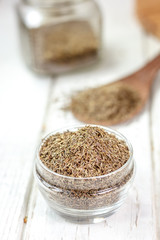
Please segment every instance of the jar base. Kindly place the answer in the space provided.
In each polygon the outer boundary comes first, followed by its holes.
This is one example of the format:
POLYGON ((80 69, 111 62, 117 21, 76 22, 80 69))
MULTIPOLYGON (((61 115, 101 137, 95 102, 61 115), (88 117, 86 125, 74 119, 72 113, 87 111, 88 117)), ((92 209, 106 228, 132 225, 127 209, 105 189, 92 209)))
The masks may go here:
POLYGON ((49 204, 52 210, 56 213, 70 222, 81 224, 89 224, 102 222, 106 220, 106 218, 107 218, 114 214, 119 207, 123 204, 122 200, 121 202, 119 202, 115 205, 109 207, 101 208, 103 209, 89 210, 83 210, 64 208, 60 208, 56 205, 54 205, 54 207, 49 204))
POLYGON ((32 70, 35 74, 40 75, 47 75, 54 76, 60 74, 62 74, 78 70, 78 69, 81 70, 91 66, 93 67, 101 60, 100 55, 100 49, 93 58, 93 56, 83 60, 83 62, 78 62, 78 61, 73 64, 69 65, 61 64, 56 64, 48 66, 42 66, 44 65, 37 67, 39 66, 35 66, 32 64, 27 64, 30 70, 32 70))
POLYGON ((68 221, 73 223, 82 224, 90 224, 99 223, 104 221, 109 217, 115 213, 115 211, 109 212, 111 213, 106 213, 95 216, 87 216, 89 217, 85 216, 86 217, 78 216, 72 216, 58 211, 54 210, 55 213, 64 218, 68 221))

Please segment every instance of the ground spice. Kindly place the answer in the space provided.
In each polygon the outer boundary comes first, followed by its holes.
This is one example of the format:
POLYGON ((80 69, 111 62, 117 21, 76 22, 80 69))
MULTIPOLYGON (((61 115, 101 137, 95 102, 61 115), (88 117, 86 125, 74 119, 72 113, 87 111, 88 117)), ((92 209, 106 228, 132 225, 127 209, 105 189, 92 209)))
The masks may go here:
POLYGON ((127 85, 123 84, 109 84, 98 87, 85 90, 78 93, 71 98, 71 102, 68 108, 71 110, 75 117, 82 121, 89 123, 108 125, 110 124, 116 124, 123 121, 128 120, 129 116, 134 112, 141 101, 140 97, 137 91, 131 87, 127 85))
POLYGON ((103 128, 90 126, 86 126, 74 131, 67 131, 63 133, 58 133, 50 136, 44 140, 39 153, 40 161, 48 168, 56 173, 61 174, 61 175, 52 174, 52 173, 45 169, 37 166, 36 171, 38 179, 42 182, 45 187, 45 192, 41 185, 39 186, 41 191, 45 194, 45 197, 49 203, 49 205, 58 211, 61 211, 65 207, 72 209, 88 210, 111 207, 115 204, 119 204, 131 183, 134 170, 134 165, 132 161, 127 167, 122 168, 129 158, 130 154, 128 147, 125 142, 114 135, 106 132, 103 128), (119 169, 114 176, 114 174, 105 175, 119 169), (70 178, 62 177, 63 175, 70 178), (101 178, 98 176, 105 176, 101 178))
POLYGON ((70 21, 65 23, 60 23, 56 25, 45 26, 41 26, 40 28, 30 30, 30 39, 32 43, 35 57, 34 61, 36 65, 48 68, 53 68, 54 65, 68 65, 77 63, 82 62, 87 59, 95 57, 97 55, 99 46, 99 42, 97 38, 94 33, 92 28, 87 21, 70 21))
POLYGON ((118 139, 112 134, 107 133, 104 129, 96 127, 87 126, 82 128, 75 132, 68 131, 63 133, 58 133, 49 137, 42 146, 40 153, 40 158, 44 165, 55 172, 66 176, 79 177, 88 177, 99 176, 107 174, 116 170, 124 165, 129 158, 129 150, 124 141, 118 139))

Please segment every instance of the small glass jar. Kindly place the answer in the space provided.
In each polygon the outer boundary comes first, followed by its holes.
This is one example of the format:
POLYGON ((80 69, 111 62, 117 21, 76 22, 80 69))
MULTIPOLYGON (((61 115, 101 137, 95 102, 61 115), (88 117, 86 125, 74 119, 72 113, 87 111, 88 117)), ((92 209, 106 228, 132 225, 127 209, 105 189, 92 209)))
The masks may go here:
POLYGON ((22 0, 17 7, 19 17, 22 47, 25 59, 28 65, 36 72, 44 74, 55 74, 71 70, 96 61, 99 55, 101 44, 101 14, 99 8, 94 0, 22 0))
POLYGON ((114 134, 117 138, 123 140, 129 148, 130 153, 130 157, 126 163, 122 167, 115 171, 105 175, 93 177, 83 178, 68 177, 68 176, 58 174, 47 168, 42 162, 39 157, 39 153, 42 145, 44 144, 48 137, 58 132, 61 133, 67 131, 76 131, 80 128, 86 125, 81 125, 80 127, 76 127, 72 128, 62 129, 51 133, 44 138, 40 144, 37 151, 37 157, 35 165, 34 174, 36 180, 39 188, 43 196, 51 208, 55 210, 59 214, 67 218, 72 221, 80 221, 84 223, 88 223, 102 221, 108 216, 114 213, 121 205, 124 201, 127 195, 129 189, 133 181, 135 172, 135 166, 133 158, 133 152, 131 144, 128 141, 123 135, 115 131, 108 128, 95 125, 90 126, 97 126, 102 128, 110 134, 114 134))

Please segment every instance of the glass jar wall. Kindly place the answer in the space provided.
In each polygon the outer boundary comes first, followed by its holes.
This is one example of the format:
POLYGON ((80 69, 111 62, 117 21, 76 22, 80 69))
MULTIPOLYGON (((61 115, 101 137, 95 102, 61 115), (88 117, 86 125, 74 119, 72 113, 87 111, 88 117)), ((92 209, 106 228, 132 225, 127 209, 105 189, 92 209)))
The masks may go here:
POLYGON ((55 74, 63 72, 87 65, 96 61, 99 55, 101 44, 101 16, 100 11, 96 3, 92 0, 22 0, 18 6, 18 13, 20 25, 21 38, 23 53, 27 63, 35 72, 46 74, 55 74))

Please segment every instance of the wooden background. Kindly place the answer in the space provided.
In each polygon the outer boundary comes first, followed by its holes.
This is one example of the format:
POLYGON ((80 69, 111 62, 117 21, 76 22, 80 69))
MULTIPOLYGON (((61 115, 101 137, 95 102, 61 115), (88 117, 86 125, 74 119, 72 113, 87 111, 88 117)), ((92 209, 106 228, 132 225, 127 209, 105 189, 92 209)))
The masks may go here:
POLYGON ((97 0, 102 8, 104 19, 103 41, 105 46, 103 50, 102 61, 95 66, 53 78, 45 77, 40 78, 29 71, 23 62, 21 56, 15 10, 15 0, 0 0, 0 7, 0 239, 21 240, 88 240, 105 239, 114 240, 145 240, 160 239, 160 76, 156 79, 151 93, 151 97, 143 112, 132 121, 125 124, 113 127, 125 135, 132 143, 134 150, 134 155, 137 167, 136 176, 133 187, 124 205, 119 209, 117 213, 108 218, 104 222, 90 225, 79 225, 68 222, 51 211, 38 191, 33 178, 33 167, 36 147, 41 137, 55 129, 79 123, 71 114, 62 111, 61 107, 68 99, 71 92, 90 86, 95 86, 113 81, 137 69, 159 52, 160 44, 155 38, 146 34, 141 27, 135 17, 133 0, 97 0), (28 215, 28 221, 24 225, 23 218, 28 215))

